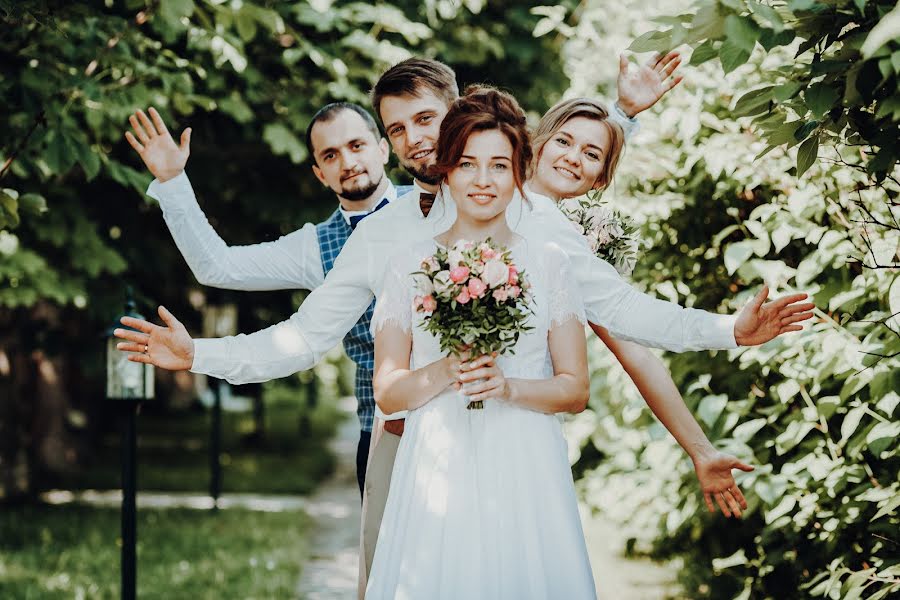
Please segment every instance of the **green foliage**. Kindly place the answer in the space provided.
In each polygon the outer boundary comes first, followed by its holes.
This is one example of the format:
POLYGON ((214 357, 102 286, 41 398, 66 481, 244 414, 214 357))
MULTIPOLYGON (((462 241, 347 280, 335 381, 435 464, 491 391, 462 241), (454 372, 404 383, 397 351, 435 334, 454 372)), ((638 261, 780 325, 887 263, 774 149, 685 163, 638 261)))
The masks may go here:
MULTIPOLYGON (((309 533, 313 525, 311 517, 299 511, 271 512, 231 509, 215 512, 192 509, 141 509, 137 515, 138 597, 152 599, 191 598, 201 599, 232 598, 294 598, 304 560, 309 552, 309 533)), ((0 539, 0 594, 5 598, 31 598, 54 599, 120 597, 119 548, 117 544, 120 516, 119 509, 46 505, 5 508, 0 515, 0 529, 4 534, 0 539)))
MULTIPOLYGON (((155 305, 165 304, 195 335, 201 331, 203 305, 229 301, 238 304, 240 331, 254 331, 289 317, 303 297, 299 292, 236 293, 201 288, 190 273, 164 225, 158 207, 143 196, 151 178, 124 139, 130 113, 154 105, 176 137, 189 125, 193 131, 188 173, 201 204, 215 228, 231 246, 272 240, 309 222, 322 220, 336 208, 336 199, 312 174, 302 139, 310 117, 325 103, 344 99, 368 105, 368 91, 382 70, 414 52, 446 61, 459 71, 460 84, 488 81, 513 91, 529 108, 543 112, 569 82, 557 62, 561 40, 533 38, 532 31, 542 17, 529 11, 531 3, 444 2, 313 0, 295 2, 196 0, 113 0, 81 2, 54 0, 0 0, 0 57, 3 61, 0 169, 0 385, 11 392, 0 395, 0 429, 9 433, 0 447, 0 494, 12 487, 13 464, 32 465, 27 474, 41 468, 42 457, 25 454, 50 445, 31 437, 30 423, 45 421, 29 392, 35 374, 27 368, 35 351, 62 360, 60 389, 70 407, 89 417, 89 426, 103 426, 103 333, 122 310, 126 286, 133 288, 142 313, 155 316, 155 305), (534 73, 539 67, 553 73, 535 82, 534 73)), ((393 170, 394 182, 408 183, 408 174, 393 170)), ((160 401, 169 395, 161 385, 160 401)), ((97 447, 98 435, 86 442, 97 447)))
POLYGON ((649 31, 631 45, 633 51, 665 50, 686 43, 695 47, 693 65, 718 57, 725 74, 747 62, 757 46, 771 57, 758 73, 768 86, 745 93, 734 106, 737 114, 754 115, 753 128, 774 147, 801 144, 797 158, 797 177, 802 176, 814 161, 819 144, 840 145, 847 141, 866 147, 865 165, 881 181, 891 172, 900 155, 900 9, 893 0, 798 0, 785 3, 762 0, 735 2, 720 0, 697 0, 693 14, 676 21, 669 28, 649 31))
MULTIPOLYGON (((586 501, 631 532, 633 550, 682 560, 681 579, 687 599, 885 598, 900 591, 898 446, 900 371, 900 312, 898 198, 900 174, 893 161, 872 165, 873 158, 896 143, 896 121, 877 113, 897 98, 895 74, 871 88, 870 98, 845 101, 840 83, 856 71, 860 78, 874 61, 847 47, 853 35, 862 40, 884 14, 884 3, 801 2, 773 5, 726 1, 702 3, 695 12, 660 2, 658 9, 683 16, 657 18, 667 29, 645 35, 638 47, 662 50, 674 37, 696 45, 685 83, 664 99, 658 114, 642 115, 643 134, 624 156, 613 200, 644 223, 643 235, 652 247, 639 258, 633 280, 661 297, 699 308, 734 312, 765 282, 776 295, 810 291, 818 308, 807 330, 757 348, 665 356, 679 390, 715 445, 757 466, 753 473, 737 476, 751 506, 742 522, 706 513, 690 462, 645 406, 626 376, 598 342, 592 350, 592 406, 571 424, 579 486, 586 501), (786 31, 799 38, 789 53, 771 44, 786 31), (860 4, 866 16, 859 30, 839 25, 860 16, 860 4), (746 50, 754 31, 764 49, 746 50), (842 71, 831 70, 833 55, 843 55, 842 71), (792 57, 808 38, 817 46, 792 57), (754 23, 744 28, 728 15, 754 23)), ((594 76, 580 66, 616 49, 605 35, 626 37, 631 26, 643 32, 648 27, 598 1, 581 13, 600 30, 571 38, 570 69, 586 74, 574 92, 583 94, 609 83, 614 75, 594 76)))

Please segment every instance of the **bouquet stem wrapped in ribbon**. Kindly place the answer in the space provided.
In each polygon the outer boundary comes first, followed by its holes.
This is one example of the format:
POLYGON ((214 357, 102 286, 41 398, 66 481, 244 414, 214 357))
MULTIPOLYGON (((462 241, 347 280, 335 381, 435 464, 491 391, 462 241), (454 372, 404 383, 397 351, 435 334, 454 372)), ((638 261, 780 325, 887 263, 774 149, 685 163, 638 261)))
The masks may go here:
MULTIPOLYGON (((509 250, 493 243, 490 238, 479 244, 462 239, 449 248, 438 248, 436 253, 423 259, 419 270, 413 273, 417 291, 412 309, 425 315, 420 327, 438 337, 441 350, 457 357, 467 355, 472 358, 482 355, 512 353, 520 335, 533 328, 527 325, 528 316, 532 314, 530 286, 524 272, 519 270, 513 261, 509 250)), ((483 409, 483 402, 477 401, 469 404, 468 409, 483 409)))

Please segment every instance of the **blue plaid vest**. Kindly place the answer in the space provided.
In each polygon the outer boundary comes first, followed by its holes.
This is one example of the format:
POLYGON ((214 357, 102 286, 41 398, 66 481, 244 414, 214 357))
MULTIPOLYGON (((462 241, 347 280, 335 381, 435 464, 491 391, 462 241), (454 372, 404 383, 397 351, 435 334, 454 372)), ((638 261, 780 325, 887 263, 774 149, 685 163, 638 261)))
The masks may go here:
MULTIPOLYGON (((375 412, 375 402, 372 381, 374 365, 374 341, 370 331, 370 326, 375 304, 373 300, 362 316, 343 339, 343 346, 347 355, 357 365, 355 377, 355 392, 358 402, 358 416, 362 431, 371 431, 375 412)), ((324 274, 328 275, 338 255, 352 232, 339 208, 326 220, 316 225, 317 236, 324 274)), ((397 199, 412 190, 412 186, 396 186, 397 199)))

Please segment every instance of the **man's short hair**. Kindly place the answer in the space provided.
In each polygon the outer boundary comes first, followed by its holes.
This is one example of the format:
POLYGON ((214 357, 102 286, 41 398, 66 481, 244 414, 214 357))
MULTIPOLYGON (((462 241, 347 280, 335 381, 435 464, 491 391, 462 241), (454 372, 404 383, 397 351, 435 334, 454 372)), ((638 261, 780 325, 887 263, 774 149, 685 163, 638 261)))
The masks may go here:
POLYGON ((385 96, 402 96, 406 95, 420 97, 422 89, 427 89, 450 105, 459 97, 459 90, 455 73, 450 67, 438 61, 424 58, 409 58, 395 65, 386 71, 379 79, 373 88, 371 94, 373 110, 381 121, 380 105, 385 96))
POLYGON ((315 124, 319 122, 331 122, 341 111, 351 111, 357 113, 363 120, 375 139, 379 140, 381 137, 380 131, 377 124, 369 112, 359 105, 354 103, 341 101, 328 104, 319 109, 312 118, 306 130, 305 139, 306 148, 314 163, 317 163, 311 138, 311 133, 315 124))

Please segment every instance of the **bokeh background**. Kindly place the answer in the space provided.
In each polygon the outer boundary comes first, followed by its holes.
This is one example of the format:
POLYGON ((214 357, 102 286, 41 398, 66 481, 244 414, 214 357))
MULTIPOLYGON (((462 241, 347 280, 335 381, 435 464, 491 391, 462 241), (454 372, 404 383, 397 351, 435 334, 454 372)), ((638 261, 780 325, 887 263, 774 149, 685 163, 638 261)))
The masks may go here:
MULTIPOLYGON (((145 315, 162 302, 199 335, 205 305, 236 303, 239 331, 251 332, 290 316, 304 292, 236 293, 203 288, 195 281, 169 236, 156 204, 144 194, 150 178, 123 137, 130 112, 153 104, 173 129, 194 128, 188 172, 209 220, 230 245, 270 240, 332 213, 335 200, 311 174, 302 137, 311 115, 324 103, 344 99, 368 105, 367 92, 382 70, 413 53, 438 58, 455 68, 461 85, 486 81, 515 93, 534 121, 560 98, 584 94, 614 100, 619 53, 644 62, 651 52, 677 48, 685 54, 684 82, 644 115, 607 198, 641 223, 645 245, 632 281, 640 288, 688 306, 732 313, 767 282, 775 293, 811 292, 819 309, 807 330, 758 348, 664 356, 688 404, 716 445, 758 467, 740 480, 751 507, 741 523, 706 513, 688 457, 653 417, 611 354, 592 341, 592 405, 566 424, 580 497, 616 533, 590 542, 663 564, 671 576, 664 587, 637 588, 627 597, 713 599, 884 598, 900 591, 900 486, 897 450, 900 395, 899 170, 900 136, 900 11, 891 0, 677 0, 530 2, 443 0, 377 2, 228 0, 0 0, 0 149, 0 596, 7 598, 114 597, 118 592, 118 512, 85 501, 85 491, 119 488, 117 406, 104 398, 105 331, 121 312, 129 287, 145 315)), ((270 512, 239 508, 212 514, 180 507, 139 512, 139 594, 146 597, 295 597, 317 520, 302 510, 270 512)), ((312 373, 228 391, 223 433, 224 493, 308 495, 330 476, 336 463, 326 444, 344 419, 335 400, 352 390, 346 361, 338 351, 312 373)), ((141 407, 139 487, 161 493, 203 493, 208 483, 209 391, 205 380, 157 372, 157 398, 141 407)), ((393 166, 393 181, 406 184, 409 177, 393 166)))

